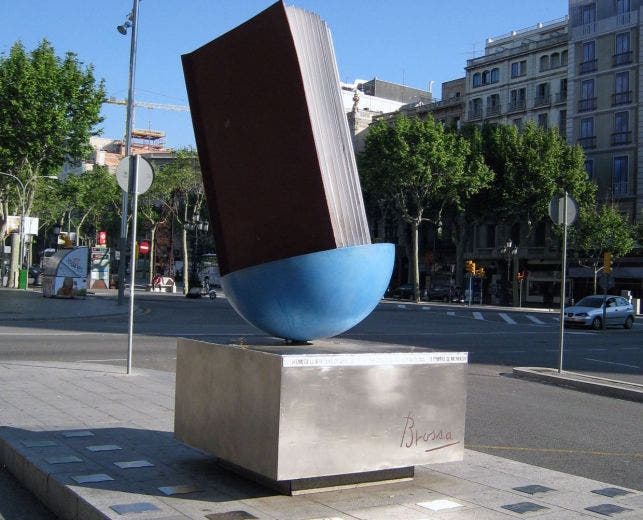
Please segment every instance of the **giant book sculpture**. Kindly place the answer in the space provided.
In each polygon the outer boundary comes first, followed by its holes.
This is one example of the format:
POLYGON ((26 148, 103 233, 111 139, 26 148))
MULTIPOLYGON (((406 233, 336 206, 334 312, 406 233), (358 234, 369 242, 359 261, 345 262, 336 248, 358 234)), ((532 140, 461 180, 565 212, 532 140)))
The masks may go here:
POLYGON ((315 14, 278 2, 247 22, 182 58, 191 111, 224 290, 235 309, 252 324, 274 336, 299 341, 336 335, 355 325, 370 313, 384 293, 392 270, 394 247, 390 244, 371 244, 354 154, 339 89, 339 80, 330 33, 325 23, 315 14))

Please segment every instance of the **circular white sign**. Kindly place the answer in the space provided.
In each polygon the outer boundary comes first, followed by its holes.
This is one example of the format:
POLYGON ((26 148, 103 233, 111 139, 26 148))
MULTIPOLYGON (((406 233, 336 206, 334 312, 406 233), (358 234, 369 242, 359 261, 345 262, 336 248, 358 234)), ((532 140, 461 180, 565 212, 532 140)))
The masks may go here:
POLYGON ((145 193, 150 187, 153 181, 153 171, 152 167, 148 161, 142 157, 138 156, 127 156, 120 161, 116 169, 116 177, 119 185, 123 191, 128 191, 129 187, 130 163, 130 158, 133 158, 138 163, 137 176, 137 186, 136 193, 139 194, 145 193))
MULTIPOLYGON (((551 201, 549 207, 549 213, 550 217, 554 223, 561 225, 565 223, 564 206, 565 208, 565 196, 561 197, 555 196, 551 201)), ((566 221, 568 227, 573 224, 577 217, 578 209, 576 201, 570 196, 566 194, 567 200, 567 216, 566 221)))

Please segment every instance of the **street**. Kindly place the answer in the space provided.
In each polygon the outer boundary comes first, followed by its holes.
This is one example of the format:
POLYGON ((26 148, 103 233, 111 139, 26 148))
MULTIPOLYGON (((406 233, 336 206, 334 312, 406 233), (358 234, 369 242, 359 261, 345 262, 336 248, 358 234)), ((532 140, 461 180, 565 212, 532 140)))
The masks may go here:
MULTIPOLYGON (((467 447, 495 455, 631 488, 643 489, 641 466, 643 455, 643 416, 640 404, 512 378, 512 366, 558 366, 558 314, 550 313, 429 304, 382 302, 372 315, 343 336, 353 339, 413 345, 435 349, 470 351, 466 433, 467 447)), ((142 294, 136 300, 141 311, 136 315, 133 366, 174 372, 176 337, 186 337, 208 341, 222 341, 242 337, 248 342, 263 334, 240 319, 224 299, 186 299, 180 295, 142 294)), ((127 318, 121 317, 0 322, 0 360, 38 360, 101 363, 125 367, 127 347, 127 318)), ((602 331, 572 330, 565 334, 565 369, 589 372, 596 375, 642 383, 641 364, 643 345, 643 323, 637 323, 631 331, 618 328, 602 331)))

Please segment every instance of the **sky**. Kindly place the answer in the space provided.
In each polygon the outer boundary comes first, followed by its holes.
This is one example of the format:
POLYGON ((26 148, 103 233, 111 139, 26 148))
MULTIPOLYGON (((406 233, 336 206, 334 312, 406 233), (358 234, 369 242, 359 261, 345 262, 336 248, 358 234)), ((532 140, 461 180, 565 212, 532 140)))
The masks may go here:
MULTIPOLYGON (((483 54, 485 39, 563 17, 567 14, 568 0, 459 0, 454 1, 418 0, 289 0, 285 3, 316 12, 325 20, 332 32, 340 79, 351 84, 356 79, 376 78, 428 90, 429 81, 434 81, 434 98, 440 99, 440 83, 464 76, 466 60, 483 54)), ((117 32, 116 27, 124 22, 134 0, 0 0, 0 54, 6 54, 18 39, 30 51, 44 38, 50 41, 59 57, 72 50, 84 65, 92 64, 97 78, 104 79, 107 97, 127 99, 130 38, 117 32)), ((232 29, 274 3, 270 0, 140 0, 135 92, 135 101, 180 105, 188 105, 180 57, 232 29)), ((134 127, 166 132, 166 146, 177 148, 193 146, 195 142, 189 112, 136 108, 134 127)), ((102 136, 121 139, 125 132, 125 106, 103 105, 102 136)))

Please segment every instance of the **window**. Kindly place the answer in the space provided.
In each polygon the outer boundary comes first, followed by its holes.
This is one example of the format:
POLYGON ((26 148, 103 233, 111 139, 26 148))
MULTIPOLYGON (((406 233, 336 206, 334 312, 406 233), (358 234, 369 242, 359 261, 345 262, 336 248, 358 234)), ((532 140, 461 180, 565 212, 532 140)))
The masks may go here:
POLYGON ((540 72, 545 71, 549 69, 549 55, 545 55, 540 57, 540 72))
POLYGON ((616 0, 616 7, 617 15, 622 15, 630 12, 630 0, 616 0))
POLYGON ((476 98, 469 101, 469 117, 470 119, 482 117, 482 98, 476 98))
POLYGON ((500 99, 499 94, 494 94, 487 97, 487 106, 486 110, 488 115, 496 115, 500 113, 500 99))
POLYGON ((473 87, 477 87, 481 86, 481 74, 479 73, 474 73, 472 79, 472 85, 473 87))
POLYGON ((560 66, 560 54, 558 53, 553 53, 550 58, 550 67, 552 68, 556 68, 560 66))
POLYGON ((596 19, 596 5, 592 3, 593 4, 589 4, 581 6, 580 11, 581 17, 581 21, 582 25, 586 25, 593 24, 596 19))
POLYGON ((518 130, 521 130, 523 125, 523 121, 522 118, 516 118, 512 121, 514 125, 518 130))
POLYGON ((594 94, 594 79, 586 80, 581 82, 581 97, 579 101, 579 106, 578 111, 580 112, 592 110, 596 110, 596 98, 594 94))
POLYGON ((613 59, 613 66, 617 66, 625 64, 631 63, 632 59, 632 53, 630 47, 630 33, 628 32, 616 34, 615 39, 615 53, 613 59))
POLYGON ((563 50, 561 54, 561 66, 566 66, 568 61, 568 52, 567 50, 563 50))
POLYGON ((495 68, 491 70, 491 83, 495 83, 499 82, 499 69, 497 68, 495 68))
POLYGON ((579 145, 585 149, 596 148, 596 137, 594 134, 594 117, 589 117, 587 118, 582 118, 580 122, 580 136, 578 142, 579 145))
POLYGON ((614 195, 626 195, 628 192, 628 156, 614 156, 613 170, 612 189, 614 195))
POLYGON ((630 72, 626 71, 615 74, 614 88, 614 92, 612 104, 615 105, 626 104, 631 102, 630 95, 631 94, 629 86, 629 73, 630 72))
POLYGON ((485 85, 489 84, 490 82, 490 72, 487 70, 486 70, 482 72, 482 84, 485 85))
POLYGON ((587 177, 588 180, 593 180, 594 172, 594 161, 591 159, 586 159, 584 162, 584 167, 587 177))
POLYGON ((534 101, 534 105, 535 107, 547 105, 551 102, 550 95, 550 87, 548 82, 546 83, 542 83, 537 85, 536 91, 536 95, 534 101))
POLYGON ((526 70, 527 66, 526 60, 523 60, 519 62, 515 62, 511 64, 511 76, 515 78, 516 77, 522 76, 526 74, 526 70))
POLYGON ((560 110, 559 113, 558 130, 560 135, 565 139, 566 133, 567 115, 567 111, 565 110, 560 110))
POLYGON ((526 88, 521 88, 519 89, 514 89, 510 91, 510 105, 509 110, 521 110, 525 109, 526 103, 526 88))
POLYGON ((595 41, 589 41, 582 44, 582 60, 579 66, 579 73, 582 74, 597 71, 597 62, 595 52, 595 41))
POLYGON ((567 99, 568 86, 568 82, 567 78, 562 78, 560 81, 559 87, 559 91, 556 95, 556 102, 558 103, 565 102, 567 99))
POLYGON ((614 131, 612 134, 612 145, 615 146, 629 144, 631 141, 629 127, 629 111, 623 111, 614 113, 614 131))
POLYGON ((548 114, 546 113, 541 113, 543 114, 538 114, 538 118, 537 119, 538 125, 540 128, 547 129, 548 127, 548 114))
POLYGON ((590 117, 581 119, 580 126, 580 137, 583 138, 594 137, 594 118, 590 117))

